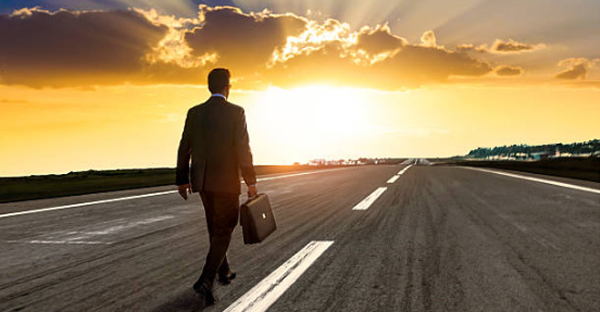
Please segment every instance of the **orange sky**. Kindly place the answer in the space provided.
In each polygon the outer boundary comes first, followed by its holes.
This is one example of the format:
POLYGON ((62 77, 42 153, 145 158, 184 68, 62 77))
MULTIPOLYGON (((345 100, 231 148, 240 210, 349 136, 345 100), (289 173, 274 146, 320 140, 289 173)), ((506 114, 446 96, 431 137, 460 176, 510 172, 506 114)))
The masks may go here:
MULTIPOLYGON (((594 35, 586 35, 592 18, 584 16, 579 35, 569 39, 547 36, 514 35, 498 38, 491 30, 468 39, 463 32, 448 33, 455 20, 425 28, 421 21, 405 24, 408 34, 394 31, 397 20, 380 20, 378 24, 362 25, 359 16, 322 16, 316 10, 301 12, 297 10, 254 13, 248 8, 199 6, 197 16, 179 16, 148 8, 75 12, 71 9, 51 12, 40 9, 24 9, 0 16, 0 41, 12 43, 0 51, 0 176, 58 173, 88 169, 173 167, 186 110, 207 99, 206 72, 216 66, 230 67, 234 80, 230 101, 245 107, 256 164, 288 164, 318 158, 397 157, 427 157, 461 155, 479 146, 583 141, 600 137, 600 56, 595 49, 594 35), (70 37, 60 38, 69 29, 70 37)), ((551 28, 565 22, 557 19, 551 28)))

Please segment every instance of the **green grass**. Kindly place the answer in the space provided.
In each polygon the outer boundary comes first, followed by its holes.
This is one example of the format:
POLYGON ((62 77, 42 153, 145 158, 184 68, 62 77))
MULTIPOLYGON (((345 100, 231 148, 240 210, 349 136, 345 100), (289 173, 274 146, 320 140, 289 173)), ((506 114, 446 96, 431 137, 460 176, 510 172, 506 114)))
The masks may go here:
MULTIPOLYGON (((158 168, 154 169, 137 169, 105 170, 99 171, 93 170, 57 175, 48 175, 7 178, 0 178, 0 203, 36 199, 49 198, 94 193, 157 186, 174 185, 175 177, 175 170, 171 168, 158 168)), ((255 166, 256 175, 272 174, 315 169, 334 168, 330 166, 317 166, 296 165, 292 166, 255 166)))
POLYGON ((502 169, 511 170, 548 175, 562 177, 578 179, 596 182, 600 182, 600 158, 594 157, 586 158, 561 158, 532 161, 489 161, 463 160, 450 162, 451 164, 502 169))

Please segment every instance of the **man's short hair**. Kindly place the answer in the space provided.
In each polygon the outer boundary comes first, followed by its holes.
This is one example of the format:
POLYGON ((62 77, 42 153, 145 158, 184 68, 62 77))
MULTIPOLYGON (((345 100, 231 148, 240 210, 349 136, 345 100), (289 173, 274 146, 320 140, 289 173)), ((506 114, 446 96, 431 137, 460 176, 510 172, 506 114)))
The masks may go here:
POLYGON ((230 83, 230 73, 228 69, 224 68, 215 68, 209 73, 208 78, 208 85, 210 93, 219 93, 223 91, 230 83))

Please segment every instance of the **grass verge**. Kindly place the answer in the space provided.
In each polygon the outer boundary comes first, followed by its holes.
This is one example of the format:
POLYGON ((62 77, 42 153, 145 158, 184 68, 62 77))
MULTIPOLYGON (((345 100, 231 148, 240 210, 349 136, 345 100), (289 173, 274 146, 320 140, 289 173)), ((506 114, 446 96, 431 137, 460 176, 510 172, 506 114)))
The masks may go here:
MULTIPOLYGON (((154 169, 129 169, 71 172, 67 174, 0 178, 0 203, 37 199, 58 197, 138 188, 169 185, 173 185, 175 180, 175 168, 156 168, 154 169)), ((262 175, 319 169, 336 168, 342 166, 309 166, 305 165, 277 166, 255 166, 256 175, 262 175)))
POLYGON ((600 182, 600 158, 591 157, 587 158, 559 158, 534 161, 494 161, 462 160, 450 162, 450 164, 478 167, 484 167, 511 170, 548 175, 562 177, 578 179, 596 182, 600 182))

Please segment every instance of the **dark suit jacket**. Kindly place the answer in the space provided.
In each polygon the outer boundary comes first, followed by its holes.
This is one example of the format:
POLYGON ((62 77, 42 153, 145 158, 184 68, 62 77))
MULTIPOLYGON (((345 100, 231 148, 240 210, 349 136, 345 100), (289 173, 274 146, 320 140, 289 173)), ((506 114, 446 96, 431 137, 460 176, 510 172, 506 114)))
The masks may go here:
POLYGON ((240 194, 240 184, 239 173, 240 169, 246 185, 256 184, 256 180, 247 129, 244 109, 227 101, 223 97, 213 96, 204 103, 191 108, 188 112, 178 151, 176 175, 176 185, 190 184, 193 192, 199 191, 220 193, 240 194), (191 184, 189 178, 190 174, 190 156, 191 158, 191 184))

